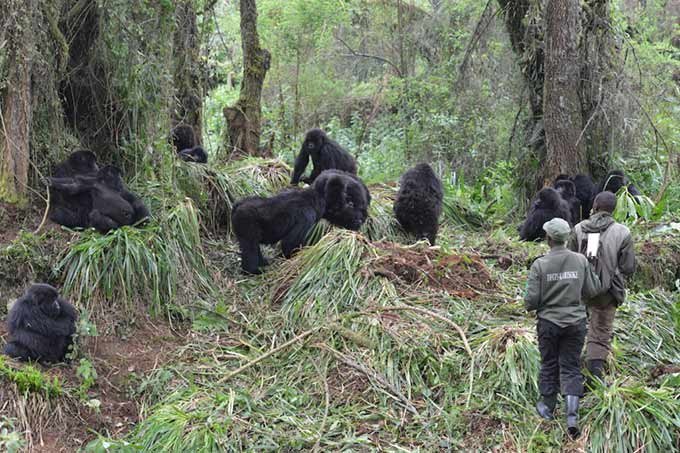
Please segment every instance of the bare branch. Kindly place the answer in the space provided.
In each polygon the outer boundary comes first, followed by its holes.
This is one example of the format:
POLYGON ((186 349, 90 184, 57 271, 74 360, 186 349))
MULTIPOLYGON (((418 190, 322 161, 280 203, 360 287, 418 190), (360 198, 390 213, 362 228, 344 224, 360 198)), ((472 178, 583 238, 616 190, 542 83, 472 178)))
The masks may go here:
POLYGON ((351 54, 343 56, 354 57, 358 57, 374 59, 381 62, 386 63, 392 67, 400 78, 404 78, 402 72, 397 65, 388 59, 379 56, 361 53, 358 52, 351 48, 351 46, 336 34, 335 38, 340 42, 348 49, 351 54))

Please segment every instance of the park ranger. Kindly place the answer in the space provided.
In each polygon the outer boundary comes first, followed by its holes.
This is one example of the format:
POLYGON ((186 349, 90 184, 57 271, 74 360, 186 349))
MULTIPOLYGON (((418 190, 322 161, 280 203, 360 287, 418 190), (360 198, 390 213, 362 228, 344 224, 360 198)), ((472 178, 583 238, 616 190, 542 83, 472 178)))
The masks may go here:
POLYGON ((543 225, 550 250, 548 254, 537 259, 530 268, 525 297, 525 304, 528 311, 536 311, 537 319, 537 332, 541 362, 539 377, 539 390, 542 396, 536 407, 540 416, 551 421, 557 401, 557 394, 560 390, 566 402, 566 413, 568 433, 573 439, 579 435, 578 418, 579 399, 583 394, 583 378, 580 368, 580 357, 586 333, 586 310, 583 301, 597 295, 602 290, 599 279, 585 256, 568 250, 565 245, 571 234, 571 228, 564 219, 554 218, 543 225))

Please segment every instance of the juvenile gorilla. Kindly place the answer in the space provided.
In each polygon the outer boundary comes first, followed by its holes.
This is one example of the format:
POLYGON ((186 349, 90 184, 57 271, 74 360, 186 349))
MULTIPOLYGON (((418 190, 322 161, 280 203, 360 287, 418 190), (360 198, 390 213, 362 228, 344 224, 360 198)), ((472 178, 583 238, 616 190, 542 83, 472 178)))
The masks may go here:
POLYGON ((170 140, 172 145, 175 149, 175 152, 179 153, 181 151, 187 149, 191 149, 197 145, 194 131, 192 127, 188 125, 184 124, 179 124, 172 129, 170 135, 170 140))
POLYGON ((599 188, 598 193, 608 191, 616 194, 622 187, 627 186, 628 192, 635 197, 643 195, 636 186, 629 182, 623 171, 619 170, 614 170, 609 172, 605 178, 601 182, 599 188))
POLYGON ((184 149, 178 152, 178 156, 183 160, 188 162, 203 163, 207 163, 208 157, 206 151, 200 146, 194 146, 196 147, 184 149))
POLYGON ((325 194, 326 207, 323 218, 335 225, 346 229, 358 231, 367 219, 371 196, 366 186, 356 175, 338 170, 327 170, 322 172, 314 182, 314 186, 319 193, 325 194))
POLYGON ((403 174, 400 181, 400 187, 394 205, 394 212, 397 219, 404 229, 418 238, 427 238, 431 245, 435 245, 436 236, 438 231, 438 224, 442 209, 443 191, 441 182, 429 165, 425 163, 421 163, 403 174))
MULTIPOLYGON (((594 198, 596 194, 596 187, 593 181, 589 176, 582 174, 578 174, 571 178, 571 179, 575 186, 576 190, 576 197, 579 199, 581 207, 580 213, 581 213, 580 219, 585 219, 589 218, 594 198)), ((573 223, 578 223, 575 219, 573 223)))
POLYGON ((7 321, 10 337, 8 344, 4 347, 4 354, 22 360, 34 360, 46 363, 59 362, 63 360, 72 341, 72 337, 76 330, 75 325, 77 313, 73 306, 61 298, 55 288, 46 284, 34 284, 14 304, 9 313, 7 321))
POLYGON ((520 229, 520 238, 525 241, 530 241, 545 238, 545 232, 542 227, 544 223, 556 217, 569 221, 571 216, 569 206, 555 189, 547 187, 539 191, 528 212, 527 217, 520 229))
POLYGON ((324 131, 319 129, 312 129, 307 132, 300 152, 295 161, 291 184, 296 185, 301 180, 306 183, 311 184, 324 170, 335 169, 344 171, 353 174, 357 172, 355 159, 344 149, 336 142, 328 137, 324 131), (313 169, 309 177, 300 179, 308 164, 310 155, 312 157, 313 169))
POLYGON ((49 183, 51 188, 59 192, 73 196, 80 196, 86 194, 89 202, 87 216, 79 227, 93 227, 99 231, 104 233, 125 225, 132 225, 151 215, 141 199, 127 189, 123 182, 118 169, 112 166, 105 166, 94 176, 87 176, 77 175, 73 178, 50 178, 49 183))
POLYGON ((567 179, 568 180, 557 180, 554 184, 554 188, 566 202, 569 207, 570 213, 570 219, 565 219, 574 224, 580 222, 581 212, 581 204, 579 200, 576 196, 576 189, 575 185, 572 181, 567 179))
POLYGON ((258 197, 250 197, 240 200, 234 205, 232 213, 232 226, 240 247, 241 255, 241 266, 244 271, 251 274, 261 274, 261 268, 268 264, 261 253, 260 244, 274 244, 280 241, 283 254, 286 258, 290 257, 296 249, 302 247, 310 230, 319 220, 323 214, 326 206, 323 194, 315 188, 293 189, 284 191, 270 198, 258 197))
MULTIPOLYGON (((50 192, 50 206, 49 219, 56 223, 70 228, 81 227, 87 224, 91 207, 91 198, 89 193, 70 193, 53 188, 50 192)), ((52 176, 59 178, 73 178, 78 175, 85 176, 92 176, 96 175, 99 169, 97 164, 95 155, 90 151, 86 150, 77 150, 70 155, 66 160, 56 166, 52 176)))

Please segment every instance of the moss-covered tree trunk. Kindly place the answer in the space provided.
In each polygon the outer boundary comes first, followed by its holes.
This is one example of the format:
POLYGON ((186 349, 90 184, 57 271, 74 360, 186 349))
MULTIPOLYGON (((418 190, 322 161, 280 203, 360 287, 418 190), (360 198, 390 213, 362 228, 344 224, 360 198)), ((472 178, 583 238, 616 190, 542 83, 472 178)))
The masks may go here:
POLYGON ((586 170, 587 162, 584 143, 580 138, 582 124, 579 94, 580 82, 580 70, 578 46, 580 5, 578 0, 548 0, 545 11, 545 58, 543 108, 546 143, 546 157, 542 165, 543 181, 544 185, 551 184, 555 176, 561 173, 572 174, 580 173, 586 170))
POLYGON ((3 8, 3 13, 8 15, 7 34, 8 62, 7 87, 2 100, 2 116, 0 124, 0 200, 11 202, 25 202, 28 185, 28 175, 30 155, 30 140, 32 116, 32 98, 31 83, 32 63, 34 50, 34 16, 36 9, 36 0, 9 0, 3 8))
POLYGON ((176 22, 176 29, 174 39, 174 55, 175 69, 174 73, 175 91, 175 101, 172 116, 174 124, 183 123, 193 127, 198 142, 202 144, 202 104, 203 94, 199 66, 200 46, 196 15, 192 0, 184 0, 177 3, 175 16, 176 22))
POLYGON ((223 112, 227 125, 228 145, 232 155, 260 155, 261 115, 261 94, 265 77, 270 65, 271 56, 268 50, 261 48, 257 28, 257 10, 255 0, 240 0, 240 26, 244 63, 243 78, 241 83, 239 100, 234 106, 226 107, 223 112))

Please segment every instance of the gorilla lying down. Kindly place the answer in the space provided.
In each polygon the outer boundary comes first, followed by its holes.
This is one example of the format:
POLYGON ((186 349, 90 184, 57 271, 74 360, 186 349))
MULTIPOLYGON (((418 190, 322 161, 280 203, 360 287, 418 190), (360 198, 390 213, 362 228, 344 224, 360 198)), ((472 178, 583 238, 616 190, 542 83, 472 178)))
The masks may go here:
POLYGON ((289 259, 295 251, 303 246, 310 230, 322 217, 337 225, 355 230, 361 227, 367 217, 367 211, 370 200, 368 191, 361 181, 353 175, 337 171, 322 173, 313 186, 305 189, 289 189, 269 198, 259 197, 250 197, 242 199, 234 205, 232 213, 232 227, 240 247, 242 268, 246 273, 257 274, 261 273, 261 268, 268 264, 261 252, 260 244, 274 244, 280 241, 283 255, 289 259))
POLYGON ((60 171, 58 167, 54 177, 48 179, 51 194, 54 194, 50 212, 50 219, 59 224, 69 227, 80 227, 84 228, 93 227, 101 232, 107 232, 125 225, 134 225, 151 215, 140 198, 128 190, 123 182, 118 169, 112 166, 107 166, 97 171, 91 171, 97 167, 93 156, 86 158, 91 161, 86 171, 60 171))
POLYGON ((403 174, 400 181, 400 187, 393 208, 395 216, 404 229, 408 232, 415 235, 418 239, 424 238, 428 239, 431 245, 435 245, 436 236, 438 231, 438 224, 442 209, 443 191, 441 182, 429 165, 422 162, 403 174))
POLYGON ((312 129, 307 132, 301 148, 300 152, 295 161, 291 184, 296 185, 301 180, 306 183, 311 184, 324 170, 335 169, 347 172, 355 175, 357 171, 355 159, 343 148, 336 142, 328 137, 326 133, 320 129, 312 129), (313 169, 309 177, 300 179, 308 164, 311 155, 313 165, 313 169))
POLYGON ((34 360, 46 363, 59 362, 63 360, 72 342, 72 337, 76 330, 75 323, 78 316, 76 310, 72 305, 61 298, 55 288, 46 284, 33 284, 13 305, 8 315, 7 324, 9 331, 9 341, 3 350, 6 355, 22 360, 34 360))
POLYGON ((571 224, 571 210, 568 204, 555 189, 549 187, 541 189, 532 203, 528 212, 526 220, 520 228, 520 239, 526 241, 532 241, 545 238, 545 232, 542 227, 548 221, 556 217, 562 218, 571 224))

